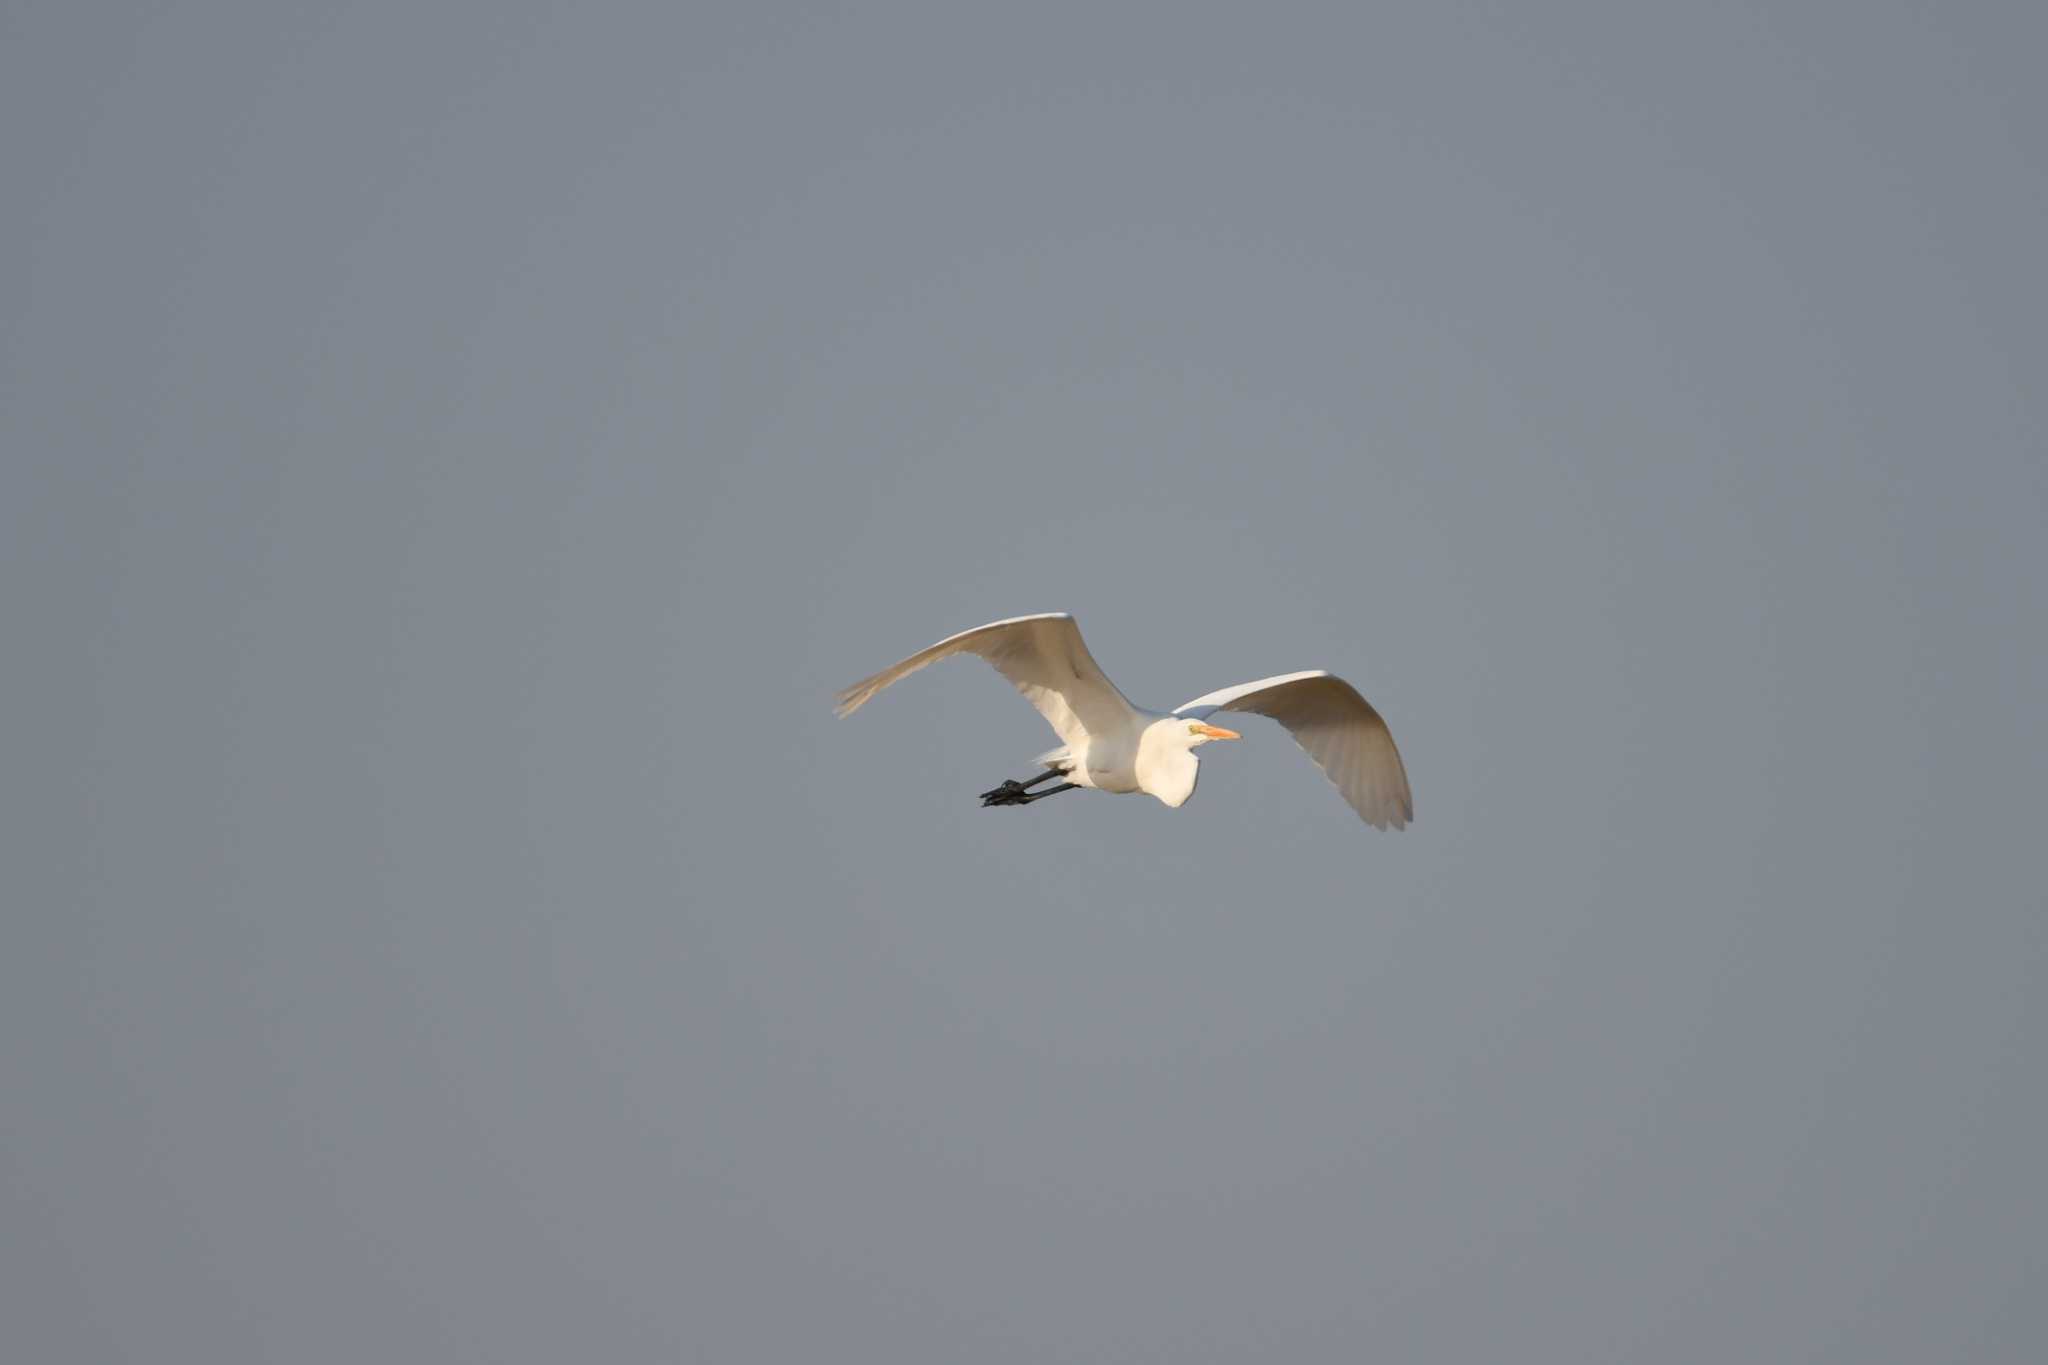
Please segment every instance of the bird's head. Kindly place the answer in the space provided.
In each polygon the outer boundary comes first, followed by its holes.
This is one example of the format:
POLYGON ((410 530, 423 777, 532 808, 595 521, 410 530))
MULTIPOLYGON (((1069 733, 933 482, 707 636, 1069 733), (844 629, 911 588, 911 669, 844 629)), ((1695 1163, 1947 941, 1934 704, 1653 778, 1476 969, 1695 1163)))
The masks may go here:
POLYGON ((1235 740, 1243 738, 1239 733, 1199 721, 1190 721, 1186 723, 1187 747, 1191 749, 1197 747, 1213 740, 1235 740))

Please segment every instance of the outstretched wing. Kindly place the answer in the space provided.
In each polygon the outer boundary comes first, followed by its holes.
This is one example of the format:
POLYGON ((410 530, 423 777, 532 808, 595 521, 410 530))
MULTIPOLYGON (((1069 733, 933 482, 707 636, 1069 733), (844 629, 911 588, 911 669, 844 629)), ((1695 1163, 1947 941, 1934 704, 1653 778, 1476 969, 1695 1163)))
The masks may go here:
POLYGON ((1383 717, 1348 683, 1325 671, 1317 670, 1273 677, 1213 692, 1178 707, 1175 714, 1204 719, 1217 710, 1255 713, 1270 717, 1284 725, 1362 819, 1379 829, 1400 829, 1413 819, 1413 801, 1402 761, 1383 717))
POLYGON ((1069 747, 1083 744, 1091 733, 1102 733, 1135 723, 1136 712, 1095 663, 1072 617, 1062 612, 1006 619, 957 634, 841 691, 835 701, 839 716, 851 714, 882 689, 933 662, 960 653, 972 653, 986 659, 1028 699, 1069 747))

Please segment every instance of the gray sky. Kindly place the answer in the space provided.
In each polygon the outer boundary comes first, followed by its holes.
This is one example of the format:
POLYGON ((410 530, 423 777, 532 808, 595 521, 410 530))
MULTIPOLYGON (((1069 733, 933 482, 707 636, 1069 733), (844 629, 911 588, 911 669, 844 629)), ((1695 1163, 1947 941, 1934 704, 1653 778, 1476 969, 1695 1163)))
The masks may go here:
POLYGON ((2048 152, 2040 6, 566 6, 8 4, 0 15, 0 604, 9 656, 0 742, 8 910, 0 962, 0 1322, 21 1361, 2022 1361, 2045 1355, 2044 863, 2048 152), (1054 741, 978 663, 936 667, 837 722, 832 690, 959 628, 1069 609, 1122 689, 1153 707, 1275 671, 1330 667, 1380 705, 1408 758, 1420 821, 1398 837, 1364 829, 1275 726, 1212 750, 1187 808, 1090 794, 987 812, 972 797, 1054 741))

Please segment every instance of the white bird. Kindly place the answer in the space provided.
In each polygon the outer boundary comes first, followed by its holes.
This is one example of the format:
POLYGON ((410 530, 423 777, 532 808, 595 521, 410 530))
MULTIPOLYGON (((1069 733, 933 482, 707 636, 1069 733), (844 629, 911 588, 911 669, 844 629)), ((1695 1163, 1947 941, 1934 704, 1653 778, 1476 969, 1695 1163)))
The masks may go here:
POLYGON ((1070 614, 1050 613, 1001 620, 951 636, 841 691, 836 698, 838 715, 849 715, 890 684, 940 659, 966 652, 985 658, 1031 702, 1064 742, 1034 760, 1048 770, 1028 781, 1009 780, 981 796, 984 806, 1022 805, 1062 791, 1089 788, 1114 793, 1146 793, 1177 809, 1196 789, 1199 762, 1193 750, 1213 740, 1237 740, 1241 734, 1206 723, 1219 710, 1266 715, 1284 725, 1362 819, 1374 827, 1400 829, 1413 818, 1413 803, 1402 760, 1382 716, 1348 683, 1321 669, 1280 675, 1204 694, 1166 714, 1133 706, 1100 671, 1070 614), (1033 794, 1029 789, 1057 777, 1063 784, 1033 794))

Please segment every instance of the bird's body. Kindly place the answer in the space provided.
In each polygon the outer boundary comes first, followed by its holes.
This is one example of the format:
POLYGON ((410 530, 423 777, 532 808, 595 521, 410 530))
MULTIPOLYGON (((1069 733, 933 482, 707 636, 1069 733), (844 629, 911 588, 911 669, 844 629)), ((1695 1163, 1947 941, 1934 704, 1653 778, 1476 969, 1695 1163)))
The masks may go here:
POLYGON ((1074 785, 1116 794, 1147 793, 1177 808, 1195 789, 1192 751, 1177 742, 1177 734, 1187 723, 1181 718, 1132 707, 1137 724, 1090 736, 1079 746, 1064 745, 1035 759, 1050 769, 1055 767, 1074 785))
POLYGON ((1047 771, 1028 782, 1010 781, 983 795, 984 805, 1020 805, 1072 788, 1151 795, 1171 807, 1180 807, 1194 792, 1200 768, 1194 749, 1212 740, 1242 737, 1206 722, 1218 710, 1269 715, 1287 728, 1364 820, 1380 828, 1401 828, 1414 816, 1412 799, 1400 757, 1382 718, 1351 685, 1322 670, 1280 675, 1203 695, 1169 713, 1135 707, 1109 682, 1091 656, 1071 615, 1056 613, 1004 619, 948 638, 844 690, 836 699, 840 715, 851 714, 880 690, 930 663, 957 653, 973 653, 993 664, 1037 708, 1064 743, 1037 759, 1047 771), (1063 785, 1032 794, 1029 789, 1057 776, 1063 785))

